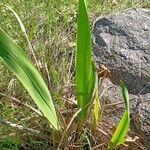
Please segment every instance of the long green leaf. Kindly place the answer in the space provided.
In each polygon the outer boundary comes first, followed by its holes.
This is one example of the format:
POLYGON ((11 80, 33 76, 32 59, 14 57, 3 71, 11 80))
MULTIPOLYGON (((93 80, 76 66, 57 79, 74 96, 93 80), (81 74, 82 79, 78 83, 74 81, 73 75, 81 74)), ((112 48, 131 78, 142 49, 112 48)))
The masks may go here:
POLYGON ((113 136, 109 145, 107 149, 109 150, 113 150, 115 148, 119 145, 124 143, 126 140, 127 133, 129 129, 130 119, 129 103, 129 94, 127 89, 123 81, 121 81, 121 85, 122 93, 125 103, 126 109, 122 118, 113 136))
POLYGON ((76 61, 76 90, 78 101, 78 105, 82 110, 79 115, 81 120, 83 120, 86 118, 88 107, 89 109, 90 100, 92 96, 92 94, 94 90, 94 86, 95 80, 94 71, 92 66, 91 55, 92 49, 90 29, 90 25, 89 24, 87 10, 85 0, 79 0, 78 20, 77 35, 77 42, 76 61))
POLYGON ((53 127, 57 130, 60 130, 60 125, 58 120, 53 102, 49 91, 43 79, 37 70, 32 64, 31 62, 24 53, 19 46, 16 45, 13 41, 4 31, 0 29, 0 56, 4 62, 15 74, 22 83, 31 96, 32 98, 35 102, 44 115, 49 121, 53 127))
POLYGON ((30 42, 28 37, 27 34, 25 27, 23 23, 18 15, 11 7, 6 5, 6 9, 7 7, 13 14, 16 18, 20 26, 22 31, 25 36, 29 46, 29 49, 31 52, 35 62, 36 62, 37 67, 38 67, 38 63, 33 49, 30 42))

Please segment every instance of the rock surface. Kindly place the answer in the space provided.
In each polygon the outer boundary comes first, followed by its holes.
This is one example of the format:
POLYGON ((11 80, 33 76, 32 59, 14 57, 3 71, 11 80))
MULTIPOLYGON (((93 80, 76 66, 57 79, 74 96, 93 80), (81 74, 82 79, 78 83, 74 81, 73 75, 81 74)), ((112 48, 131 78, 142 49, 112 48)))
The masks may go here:
MULTIPOLYGON (((120 80, 124 80, 126 84, 130 94, 130 99, 132 99, 130 102, 132 122, 133 128, 139 133, 143 133, 148 136, 150 141, 150 10, 146 9, 132 9, 120 12, 103 17, 98 19, 94 22, 93 35, 94 58, 97 64, 103 64, 110 69, 111 72, 110 79, 104 79, 101 89, 101 93, 105 90, 103 94, 103 100, 108 101, 111 103, 115 103, 123 101, 119 85, 120 80)), ((123 112, 121 109, 120 114, 118 110, 116 116, 110 113, 109 119, 113 122, 118 122, 123 112)), ((123 108, 125 106, 123 105, 117 105, 117 108, 123 108)), ((148 143, 150 146, 150 142, 148 143)))
POLYGON ((138 94, 142 90, 141 94, 150 93, 150 10, 146 9, 133 9, 131 10, 127 10, 123 12, 117 13, 103 17, 104 18, 99 18, 95 21, 93 30, 94 46, 94 56, 97 63, 104 64, 110 68, 111 72, 112 72, 111 76, 111 80, 114 84, 118 84, 121 78, 125 81, 129 90, 133 94, 138 94))
MULTIPOLYGON (((137 95, 130 94, 130 105, 131 115, 133 127, 136 131, 141 132, 139 131, 145 132, 145 133, 150 135, 150 93, 146 93, 148 94, 140 95, 141 94, 137 95)), ((114 85, 108 78, 104 79, 100 88, 100 93, 103 93, 102 97, 103 101, 108 101, 103 103, 108 103, 113 104, 112 109, 113 107, 117 110, 116 113, 117 116, 114 116, 114 113, 111 113, 110 118, 112 121, 112 122, 117 124, 119 121, 123 113, 124 103, 121 91, 119 86, 118 85, 114 85), (120 103, 121 102, 123 103, 120 103), (115 104, 117 105, 114 105, 115 104)))

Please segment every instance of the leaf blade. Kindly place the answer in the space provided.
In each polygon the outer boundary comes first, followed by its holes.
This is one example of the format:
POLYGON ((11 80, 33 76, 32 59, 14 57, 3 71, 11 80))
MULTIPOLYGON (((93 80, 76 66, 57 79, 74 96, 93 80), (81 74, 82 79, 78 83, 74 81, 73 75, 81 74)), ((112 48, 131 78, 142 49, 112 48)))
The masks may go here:
POLYGON ((119 145, 124 143, 126 139, 126 136, 128 132, 130 123, 130 117, 129 102, 129 94, 127 89, 123 81, 122 80, 120 84, 122 92, 122 93, 125 103, 125 111, 122 118, 121 119, 121 120, 118 125, 114 134, 108 147, 107 150, 111 150, 118 146, 119 145))
POLYGON ((32 98, 40 109, 44 115, 50 122, 52 125, 56 130, 60 130, 60 126, 59 123, 55 109, 51 96, 51 95, 43 79, 37 70, 32 64, 31 62, 23 52, 20 47, 16 45, 10 37, 1 29, 0 30, 0 56, 5 64, 12 70, 19 79, 24 86, 27 90, 32 98))
POLYGON ((76 81, 75 79, 76 85, 76 91, 78 100, 78 104, 79 108, 82 108, 82 110, 79 115, 81 120, 83 120, 86 118, 88 107, 89 109, 90 99, 91 99, 94 88, 94 76, 91 57, 92 49, 91 39, 90 28, 87 11, 85 0, 79 0, 78 20, 77 26, 77 42, 76 61, 76 81))

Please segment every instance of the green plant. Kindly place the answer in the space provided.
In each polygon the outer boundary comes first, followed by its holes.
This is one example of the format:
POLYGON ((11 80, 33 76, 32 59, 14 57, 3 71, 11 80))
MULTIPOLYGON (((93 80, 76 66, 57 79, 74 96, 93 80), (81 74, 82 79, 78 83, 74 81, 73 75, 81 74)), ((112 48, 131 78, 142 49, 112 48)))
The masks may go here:
POLYGON ((123 81, 121 81, 120 86, 121 84, 122 93, 125 103, 125 107, 126 107, 123 117, 122 117, 120 122, 119 123, 115 132, 107 149, 109 150, 113 150, 115 148, 119 145, 124 143, 126 139, 127 133, 129 129, 130 119, 129 101, 129 96, 128 91, 123 81))
POLYGON ((40 109, 45 117, 48 119, 51 124, 55 129, 60 130, 60 126, 56 113, 54 105, 52 100, 51 95, 44 81, 41 76, 37 70, 32 64, 31 62, 19 46, 15 44, 11 38, 1 29, 0 30, 0 56, 5 64, 11 69, 22 83, 27 90, 30 94, 32 98, 40 109))
MULTIPOLYGON (((94 121, 95 126, 99 123, 97 123, 99 119, 99 113, 100 105, 98 101, 98 96, 97 87, 98 83, 97 79, 97 75, 94 63, 92 63, 91 55, 92 51, 91 42, 91 37, 89 24, 86 6, 85 0, 79 0, 79 10, 77 36, 77 41, 76 62, 76 90, 78 101, 78 106, 82 109, 79 115, 80 119, 82 122, 86 120, 86 115, 87 117, 88 110, 92 103, 92 96, 94 92, 94 88, 95 90, 94 121)), ((108 150, 111 150, 115 148, 119 145, 123 143, 124 143, 129 127, 130 120, 129 103, 129 96, 128 91, 123 81, 121 81, 121 85, 123 97, 125 102, 126 108, 125 112, 114 134, 108 147, 108 150)))
MULTIPOLYGON (((76 62, 76 81, 75 79, 76 87, 76 91, 79 110, 76 113, 73 118, 68 125, 66 129, 66 133, 70 126, 77 114, 79 119, 78 125, 82 125, 83 122, 85 122, 88 114, 88 111, 94 102, 94 112, 93 110, 94 118, 94 124, 95 128, 98 125, 100 109, 98 95, 98 79, 94 62, 92 60, 92 48, 91 39, 90 28, 87 11, 85 0, 79 0, 78 22, 77 35, 77 39, 76 62)), ((35 102, 44 115, 49 121, 52 127, 57 130, 61 130, 60 122, 57 116, 56 112, 51 96, 50 92, 47 87, 44 81, 39 73, 28 58, 24 53, 19 46, 18 47, 9 36, 0 28, 0 56, 4 62, 16 75, 30 94, 32 98, 35 102)), ((114 149, 117 146, 121 144, 125 141, 125 137, 128 131, 130 118, 129 117, 129 101, 128 92, 123 82, 121 82, 122 91, 126 106, 125 112, 113 136, 109 145, 108 150, 114 149)), ((61 139, 61 144, 66 134, 65 131, 61 139)), ((13 13, 17 16, 14 10, 13 13)), ((26 36, 27 38, 27 33, 26 36)))
POLYGON ((77 37, 77 42, 76 61, 76 91, 78 102, 78 107, 82 109, 79 115, 79 118, 82 122, 86 120, 87 113, 90 106, 92 97, 94 90, 96 78, 96 71, 94 63, 92 63, 91 52, 92 54, 92 47, 91 40, 90 27, 88 19, 87 9, 86 7, 85 0, 79 0, 79 7, 78 18, 77 37))

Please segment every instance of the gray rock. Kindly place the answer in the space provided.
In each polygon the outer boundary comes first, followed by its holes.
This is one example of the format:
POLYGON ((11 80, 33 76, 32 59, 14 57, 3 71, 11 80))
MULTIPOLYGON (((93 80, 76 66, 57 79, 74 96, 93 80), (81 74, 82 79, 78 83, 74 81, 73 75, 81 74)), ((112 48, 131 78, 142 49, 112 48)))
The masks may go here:
POLYGON ((145 142, 150 140, 150 9, 131 9, 123 12, 119 12, 103 17, 99 18, 94 22, 93 31, 93 36, 94 58, 97 64, 103 64, 110 69, 111 73, 110 79, 104 79, 99 93, 103 93, 100 99, 102 103, 107 106, 107 102, 110 109, 104 109, 104 114, 106 114, 106 119, 110 120, 110 122, 117 124, 119 121, 124 111, 124 104, 109 106, 111 104, 117 103, 123 100, 119 85, 120 80, 124 80, 126 84, 130 94, 130 99, 133 99, 130 101, 131 117, 131 129, 140 134, 144 135, 144 139, 141 141, 148 143, 145 145, 150 145, 150 142, 145 142))
POLYGON ((123 12, 120 12, 103 17, 97 19, 94 23, 93 34, 94 40, 93 44, 94 50, 94 57, 97 63, 106 65, 111 71, 111 80, 114 84, 118 84, 121 79, 125 81, 130 93, 134 94, 138 94, 142 90, 141 94, 150 93, 150 9, 133 9, 131 10, 127 10, 123 12))

